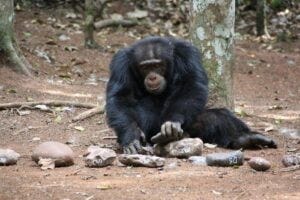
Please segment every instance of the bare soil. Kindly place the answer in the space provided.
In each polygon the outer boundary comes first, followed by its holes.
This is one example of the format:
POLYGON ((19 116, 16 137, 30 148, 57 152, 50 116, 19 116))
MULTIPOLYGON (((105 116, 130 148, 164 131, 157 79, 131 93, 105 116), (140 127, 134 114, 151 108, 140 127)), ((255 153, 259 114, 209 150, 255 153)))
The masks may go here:
MULTIPOLYGON (((10 148, 20 153, 21 157, 17 164, 13 166, 0 167, 0 200, 13 199, 75 199, 148 199, 300 199, 300 171, 280 172, 283 167, 281 160, 283 155, 300 151, 300 140, 290 139, 277 130, 284 127, 300 129, 300 40, 289 43, 262 43, 249 39, 236 42, 235 89, 235 106, 247 114, 241 117, 253 128, 275 139, 279 145, 279 149, 245 150, 246 157, 261 156, 273 163, 271 169, 265 172, 255 172, 246 163, 240 167, 226 168, 218 167, 194 166, 185 160, 167 159, 167 165, 161 169, 138 168, 114 166, 94 169, 84 167, 82 156, 89 145, 96 144, 117 149, 116 140, 106 138, 114 135, 105 122, 105 116, 99 115, 73 124, 70 119, 86 109, 70 108, 66 111, 56 108, 51 112, 31 110, 31 114, 20 116, 16 109, 0 111, 0 148, 10 148), (63 142, 72 141, 71 147, 76 154, 75 166, 43 171, 31 160, 31 152, 39 143, 51 140, 63 142), (75 126, 84 127, 83 131, 76 130, 75 126)), ((38 74, 35 78, 29 78, 15 73, 0 63, 0 103, 51 99, 95 103, 99 103, 104 99, 105 81, 108 77, 108 66, 113 53, 118 49, 136 40, 128 34, 131 29, 106 29, 96 36, 98 43, 110 47, 108 52, 85 49, 83 45, 83 34, 63 16, 51 11, 32 10, 17 13, 16 31, 20 46, 27 59, 36 67, 38 74), (36 50, 47 52, 53 62, 49 63, 45 59, 37 56, 36 50), (85 84, 92 73, 98 78, 95 85, 85 84), (67 34, 71 40, 63 41, 57 40, 59 34, 67 34), (63 29, 51 24, 52 17, 58 20, 54 24, 67 24, 63 29), (66 51, 65 47, 76 46, 74 52, 66 51)), ((229 151, 221 148, 206 149, 204 153, 229 151)))

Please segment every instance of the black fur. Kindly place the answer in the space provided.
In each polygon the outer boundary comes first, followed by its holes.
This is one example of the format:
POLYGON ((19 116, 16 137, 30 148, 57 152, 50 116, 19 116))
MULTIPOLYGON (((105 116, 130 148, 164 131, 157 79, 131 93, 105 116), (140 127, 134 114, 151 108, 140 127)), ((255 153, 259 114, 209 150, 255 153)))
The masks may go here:
POLYGON ((190 137, 199 137, 205 142, 214 144, 218 144, 220 146, 233 149, 237 149, 242 148, 246 149, 262 147, 266 146, 272 148, 276 148, 277 146, 274 141, 266 137, 255 131, 251 131, 247 125, 239 119, 233 115, 230 111, 224 108, 219 108, 215 109, 206 109, 205 111, 198 115, 196 120, 192 127, 190 127, 187 131, 190 137))
POLYGON ((190 135, 193 137, 199 137, 206 142, 216 143, 221 146, 231 148, 236 148, 242 145, 239 139, 241 135, 248 134, 252 134, 246 125, 235 117, 229 111, 223 110, 205 110, 204 107, 207 101, 208 91, 208 82, 206 73, 201 64, 200 52, 194 46, 187 42, 172 38, 151 37, 139 41, 131 46, 121 50, 114 56, 110 65, 110 69, 111 75, 107 87, 106 111, 107 110, 108 123, 114 130, 118 137, 118 141, 124 148, 137 140, 142 142, 144 134, 147 142, 150 142, 151 137, 160 132, 161 125, 167 121, 173 121, 180 122, 181 126, 184 131, 191 131, 190 135), (165 78, 167 82, 167 86, 163 93, 156 95, 151 94, 147 92, 143 83, 143 78, 138 74, 137 67, 138 63, 151 53, 154 58, 164 60, 167 65, 167 71, 165 78), (149 49, 153 50, 149 54, 149 49))

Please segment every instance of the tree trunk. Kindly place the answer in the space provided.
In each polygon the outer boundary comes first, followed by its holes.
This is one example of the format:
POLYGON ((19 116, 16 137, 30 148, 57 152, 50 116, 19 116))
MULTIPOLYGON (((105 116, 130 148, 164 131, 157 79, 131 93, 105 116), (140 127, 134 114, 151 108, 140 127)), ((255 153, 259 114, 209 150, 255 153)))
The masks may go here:
POLYGON ((267 35, 265 36, 269 37, 268 30, 267 32, 266 17, 266 0, 258 0, 260 1, 256 1, 256 26, 257 34, 258 36, 267 35))
POLYGON ((102 18, 103 10, 107 3, 111 1, 112 0, 85 0, 85 21, 84 25, 85 43, 85 47, 90 48, 95 48, 100 50, 104 50, 104 48, 96 42, 93 35, 94 33, 94 23, 96 18, 102 18))
POLYGON ((0 0, 0 56, 6 58, 7 58, 11 65, 11 66, 15 71, 23 73, 27 75, 31 75, 30 70, 32 68, 25 58, 20 52, 19 48, 16 42, 13 30, 14 14, 14 5, 13 0, 0 0))
POLYGON ((190 36, 192 41, 199 49, 202 54, 202 62, 208 74, 210 83, 210 90, 209 105, 227 107, 231 109, 234 109, 233 88, 233 74, 232 76, 234 62, 233 49, 235 14, 235 1, 233 0, 190 0, 191 8, 191 21, 190 36))

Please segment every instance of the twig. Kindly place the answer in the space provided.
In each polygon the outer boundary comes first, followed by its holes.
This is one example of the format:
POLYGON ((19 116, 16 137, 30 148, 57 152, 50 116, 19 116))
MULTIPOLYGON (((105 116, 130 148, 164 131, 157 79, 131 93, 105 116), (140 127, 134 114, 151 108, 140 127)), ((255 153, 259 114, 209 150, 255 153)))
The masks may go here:
POLYGON ((74 122, 86 119, 87 118, 88 118, 97 114, 103 114, 105 110, 104 108, 104 104, 100 106, 98 106, 83 112, 80 114, 76 116, 72 119, 72 122, 74 122))
POLYGON ((287 168, 283 168, 279 171, 283 172, 286 172, 295 171, 300 169, 300 165, 294 165, 296 166, 285 167, 287 168))
POLYGON ((117 139, 117 136, 106 136, 101 138, 103 139, 101 140, 113 140, 117 139))
POLYGON ((118 26, 120 25, 125 27, 132 26, 136 25, 137 23, 136 21, 120 19, 105 19, 94 23, 94 26, 96 29, 100 29, 111 26, 118 26))
POLYGON ((6 109, 22 107, 27 106, 45 105, 52 106, 72 106, 86 108, 92 108, 97 107, 97 105, 88 103, 84 103, 68 101, 52 100, 46 100, 46 101, 28 102, 17 102, 0 104, 0 110, 4 110, 6 109))

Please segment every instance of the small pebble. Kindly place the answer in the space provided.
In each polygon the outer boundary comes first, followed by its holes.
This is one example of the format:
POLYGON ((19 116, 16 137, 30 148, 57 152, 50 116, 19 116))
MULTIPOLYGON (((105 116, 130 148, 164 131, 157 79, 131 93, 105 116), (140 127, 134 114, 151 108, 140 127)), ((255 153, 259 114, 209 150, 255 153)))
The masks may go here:
POLYGON ((91 167, 104 167, 112 164, 115 160, 117 155, 116 154, 112 149, 105 148, 101 148, 97 146, 91 146, 87 149, 87 153, 83 156, 85 156, 84 160, 86 164, 86 166, 91 167))
POLYGON ((55 164, 55 167, 69 166, 74 164, 74 154, 71 148, 65 144, 58 142, 52 141, 48 141, 50 142, 45 142, 37 146, 34 150, 32 156, 32 160, 38 163, 41 158, 46 159, 50 159, 54 160, 55 164))
POLYGON ((248 162, 249 166, 253 169, 257 171, 265 171, 269 169, 270 169, 271 165, 269 161, 263 158, 259 157, 252 157, 248 162))
POLYGON ((300 165, 300 153, 296 153, 298 154, 288 155, 284 155, 282 161, 282 162, 285 167, 289 167, 295 165, 300 165))
POLYGON ((222 167, 232 166, 243 165, 244 157, 243 152, 239 151, 232 151, 234 152, 218 153, 208 154, 206 157, 206 161, 208 166, 224 166, 222 167))
POLYGON ((184 139, 176 141, 171 142, 166 145, 162 145, 156 144, 154 147, 154 154, 158 156, 167 157, 187 158, 191 156, 198 156, 202 154, 203 148, 203 143, 201 139, 197 138, 184 138, 184 139))
POLYGON ((192 156, 188 158, 188 161, 192 163, 192 164, 199 165, 207 165, 206 158, 205 156, 192 156))
POLYGON ((134 166, 139 167, 137 166, 144 167, 148 167, 152 168, 156 167, 160 167, 164 166, 165 162, 165 159, 160 157, 154 156, 145 155, 137 154, 131 155, 127 154, 123 154, 118 157, 119 162, 125 165, 130 166, 134 166))
POLYGON ((0 166, 7 165, 12 165, 16 164, 20 156, 21 155, 13 150, 9 149, 0 149, 0 166))

